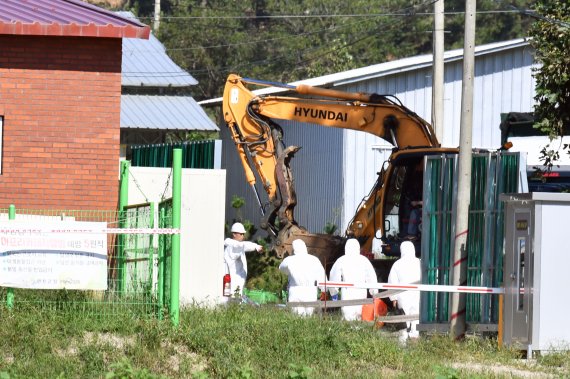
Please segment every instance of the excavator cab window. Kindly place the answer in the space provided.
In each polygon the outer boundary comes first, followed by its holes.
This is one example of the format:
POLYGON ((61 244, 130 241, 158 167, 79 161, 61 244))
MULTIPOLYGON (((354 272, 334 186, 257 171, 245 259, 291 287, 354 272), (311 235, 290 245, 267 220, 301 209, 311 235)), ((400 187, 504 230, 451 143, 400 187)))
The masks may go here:
POLYGON ((400 235, 401 226, 399 214, 400 202, 401 194, 406 170, 404 166, 396 166, 391 174, 390 179, 389 186, 387 187, 385 209, 386 209, 385 216, 385 226, 386 230, 385 235, 389 238, 396 238, 400 235))
POLYGON ((423 158, 417 157, 404 160, 395 165, 390 178, 389 185, 386 190, 385 215, 391 229, 387 231, 386 236, 398 239, 406 238, 411 239, 419 239, 421 232, 421 216, 423 177, 423 158))

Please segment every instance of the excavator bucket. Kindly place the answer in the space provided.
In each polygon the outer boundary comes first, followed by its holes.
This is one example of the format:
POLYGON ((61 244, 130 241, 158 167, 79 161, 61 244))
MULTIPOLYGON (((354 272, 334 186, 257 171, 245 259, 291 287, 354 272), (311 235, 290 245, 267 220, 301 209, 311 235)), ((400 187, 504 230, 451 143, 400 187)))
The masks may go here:
POLYGON ((278 154, 277 163, 275 169, 276 174, 275 176, 278 184, 281 204, 276 210, 278 219, 281 226, 273 244, 273 250, 279 258, 283 258, 287 255, 293 254, 292 243, 295 239, 300 239, 304 241, 310 254, 317 256, 325 268, 326 272, 328 273, 336 259, 343 254, 345 239, 340 237, 327 234, 317 234, 311 233, 299 226, 295 221, 293 215, 294 208, 297 203, 295 189, 289 164, 294 155, 300 148, 296 146, 288 146, 282 153, 278 154))
POLYGON ((333 264, 344 252, 345 239, 341 237, 327 234, 318 234, 310 233, 306 230, 296 225, 290 225, 279 232, 272 245, 272 249, 279 258, 284 258, 285 256, 293 254, 292 243, 295 239, 300 239, 304 241, 307 247, 309 253, 318 257, 328 274, 333 264))

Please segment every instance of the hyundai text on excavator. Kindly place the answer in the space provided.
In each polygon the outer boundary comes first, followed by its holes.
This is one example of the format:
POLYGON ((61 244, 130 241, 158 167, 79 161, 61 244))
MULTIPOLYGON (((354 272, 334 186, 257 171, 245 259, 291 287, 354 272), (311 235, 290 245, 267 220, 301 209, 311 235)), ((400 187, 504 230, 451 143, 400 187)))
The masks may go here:
POLYGON ((273 251, 281 258, 292 252, 292 241, 299 238, 305 241, 310 252, 318 257, 328 269, 342 253, 346 238, 358 238, 364 251, 371 251, 372 239, 380 237, 385 255, 398 255, 400 242, 405 238, 418 239, 408 234, 409 224, 413 221, 411 216, 412 203, 421 202, 424 155, 458 153, 457 149, 440 147, 430 124, 402 104, 394 96, 346 92, 303 85, 295 86, 246 78, 231 74, 226 81, 223 97, 223 116, 234 142, 248 182, 255 192, 262 214, 261 228, 267 230, 273 237, 273 251), (377 180, 371 191, 361 202, 343 237, 311 233, 295 222, 294 209, 297 202, 293 177, 289 163, 300 147, 286 146, 283 139, 284 130, 277 120, 289 120, 335 128, 357 130, 378 136, 394 146, 389 159, 378 174, 377 180), (283 95, 255 95, 247 85, 281 87, 285 90, 283 95), (264 186, 266 201, 262 199, 255 186, 258 180, 264 186), (419 198, 410 198, 419 184, 419 198))

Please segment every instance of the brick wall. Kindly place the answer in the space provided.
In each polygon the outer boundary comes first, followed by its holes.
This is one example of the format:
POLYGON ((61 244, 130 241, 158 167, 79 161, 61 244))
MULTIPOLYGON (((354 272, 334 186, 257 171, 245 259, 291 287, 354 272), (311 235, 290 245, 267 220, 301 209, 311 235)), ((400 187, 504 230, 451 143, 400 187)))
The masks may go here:
POLYGON ((13 36, 2 35, 0 39, 0 115, 4 116, 2 162, 2 171, 0 175, 0 208, 14 203, 17 208, 48 209, 116 209, 118 201, 121 73, 121 39, 106 38, 13 36))

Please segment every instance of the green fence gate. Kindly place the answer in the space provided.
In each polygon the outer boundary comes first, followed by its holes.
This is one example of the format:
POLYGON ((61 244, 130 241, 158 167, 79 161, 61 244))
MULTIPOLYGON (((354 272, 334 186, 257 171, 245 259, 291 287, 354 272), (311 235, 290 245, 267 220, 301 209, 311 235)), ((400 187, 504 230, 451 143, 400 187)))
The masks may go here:
MULTIPOLYGON (((46 310, 68 311, 87 316, 111 316, 128 314, 140 317, 156 317, 165 304, 158 303, 158 289, 153 280, 157 273, 153 268, 156 253, 153 244, 153 234, 139 233, 120 234, 120 228, 140 229, 153 227, 152 206, 147 204, 127 208, 124 212, 116 211, 54 210, 41 210, 19 209, 15 210, 13 219, 31 225, 41 225, 42 223, 59 221, 104 223, 112 232, 106 232, 107 248, 107 291, 52 289, 0 288, 10 307, 24 306, 46 310)), ((0 214, 9 214, 9 210, 1 210, 0 214)), ((78 240, 84 237, 78 234, 78 240)))
MULTIPOLYGON (((467 286, 499 287, 502 283, 503 245, 503 206, 499 199, 500 193, 513 193, 518 191, 520 174, 518 153, 497 152, 473 153, 471 191, 471 200, 469 210, 467 248, 467 286)), ((457 190, 456 155, 427 156, 424 183, 422 229, 422 284, 451 285, 452 281, 456 209, 455 207, 457 190)), ((498 321, 498 296, 487 294, 466 294, 466 322, 471 329, 494 330, 498 321)), ((436 329, 448 330, 451 294, 442 292, 421 292, 420 328, 426 330, 436 329)))

